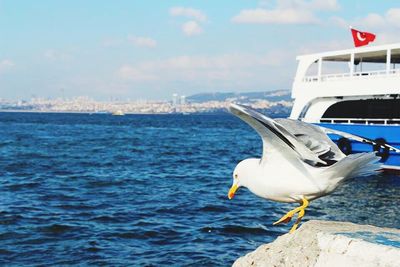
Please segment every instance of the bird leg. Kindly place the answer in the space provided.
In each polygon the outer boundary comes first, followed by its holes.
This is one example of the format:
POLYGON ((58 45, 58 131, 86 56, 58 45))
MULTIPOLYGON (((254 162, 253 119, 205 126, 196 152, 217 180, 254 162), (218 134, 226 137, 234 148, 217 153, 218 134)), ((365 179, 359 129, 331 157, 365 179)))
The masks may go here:
POLYGON ((288 223, 296 213, 298 213, 298 217, 295 223, 291 229, 290 232, 291 233, 295 231, 297 227, 305 213, 305 209, 306 209, 309 203, 309 201, 305 198, 303 196, 302 200, 302 204, 301 206, 294 209, 285 214, 284 216, 274 223, 272 224, 275 225, 282 223, 288 223))
POLYGON ((309 202, 305 199, 303 199, 303 205, 301 207, 303 208, 299 210, 298 216, 296 222, 295 222, 290 231, 290 233, 293 233, 297 228, 303 217, 305 213, 305 209, 308 205, 309 202))

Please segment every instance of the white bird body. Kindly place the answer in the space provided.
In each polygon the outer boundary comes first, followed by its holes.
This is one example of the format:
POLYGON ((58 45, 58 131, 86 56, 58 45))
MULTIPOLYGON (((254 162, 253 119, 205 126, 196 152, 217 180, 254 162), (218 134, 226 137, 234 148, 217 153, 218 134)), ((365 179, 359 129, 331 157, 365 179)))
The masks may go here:
POLYGON ((252 180, 247 182, 245 178, 240 184, 247 188, 254 194, 262 198, 280 202, 300 202, 303 196, 309 199, 314 199, 319 196, 323 195, 326 188, 321 185, 313 183, 310 179, 310 175, 316 176, 322 173, 318 170, 311 174, 309 169, 308 171, 307 166, 303 166, 303 170, 299 169, 292 165, 287 164, 287 160, 283 160, 278 158, 269 159, 269 160, 261 165, 256 163, 261 160, 256 159, 252 162, 248 162, 252 159, 246 160, 242 162, 243 166, 251 169, 251 173, 248 177, 252 180), (247 165, 247 163, 252 163, 247 165))
MULTIPOLYGON (((263 142, 263 154, 261 159, 247 159, 240 162, 236 167, 233 173, 233 183, 227 197, 232 198, 239 187, 246 187, 257 196, 274 201, 291 203, 296 202, 302 203, 302 206, 287 213, 276 223, 287 222, 295 213, 299 213, 298 221, 293 227, 291 231, 295 230, 299 221, 303 216, 309 201, 331 193, 346 179, 356 176, 367 175, 380 168, 379 159, 373 152, 354 154, 347 156, 333 143, 327 135, 328 133, 342 136, 366 143, 375 144, 372 140, 342 132, 288 119, 278 119, 274 120, 246 107, 231 103, 230 111, 254 128, 261 137, 263 142)), ((392 151, 400 152, 397 148, 386 145, 382 145, 392 151)))

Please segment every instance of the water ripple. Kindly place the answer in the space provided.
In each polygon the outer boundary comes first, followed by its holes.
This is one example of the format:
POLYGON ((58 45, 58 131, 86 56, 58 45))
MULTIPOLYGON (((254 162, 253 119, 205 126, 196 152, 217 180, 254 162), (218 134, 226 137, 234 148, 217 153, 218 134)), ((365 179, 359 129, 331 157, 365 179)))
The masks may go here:
MULTIPOLYGON (((232 116, 130 115, 119 117, 104 115, 66 114, 0 113, 0 265, 46 265, 177 266, 227 266, 240 256, 288 231, 290 226, 271 226, 273 222, 296 205, 274 203, 256 198, 246 190, 240 190, 234 200, 229 201, 226 196, 231 183, 233 169, 239 160, 261 155, 260 139, 251 128, 232 116)), ((389 227, 400 227, 397 218, 400 211, 400 180, 397 176, 381 175, 351 181, 331 196, 314 201, 307 212, 305 219, 326 219, 343 220, 389 227)))

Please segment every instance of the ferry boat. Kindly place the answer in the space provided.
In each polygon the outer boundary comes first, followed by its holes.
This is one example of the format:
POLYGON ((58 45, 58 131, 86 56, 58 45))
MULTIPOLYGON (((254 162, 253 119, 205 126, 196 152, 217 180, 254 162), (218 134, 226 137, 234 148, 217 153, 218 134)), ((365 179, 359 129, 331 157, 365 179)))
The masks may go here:
POLYGON ((117 110, 111 113, 113 114, 111 115, 116 116, 122 116, 126 114, 121 110, 117 110))
POLYGON ((376 145, 358 142, 334 135, 330 135, 331 139, 337 143, 339 147, 345 154, 375 151, 381 156, 384 169, 400 171, 400 154, 383 148, 379 145, 385 143, 400 149, 400 64, 400 43, 387 45, 355 48, 351 49, 298 56, 298 67, 293 84, 292 93, 294 105, 289 118, 319 125, 329 128, 361 136, 375 141, 376 145))

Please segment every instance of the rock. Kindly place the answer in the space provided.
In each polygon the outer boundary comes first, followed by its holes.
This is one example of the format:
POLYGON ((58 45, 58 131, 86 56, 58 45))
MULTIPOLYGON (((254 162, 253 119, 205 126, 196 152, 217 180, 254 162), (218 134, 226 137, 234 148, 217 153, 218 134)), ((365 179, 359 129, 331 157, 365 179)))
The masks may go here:
POLYGON ((361 225, 345 222, 321 221, 312 220, 305 223, 296 231, 292 234, 286 234, 279 237, 272 243, 262 245, 252 252, 236 260, 233 265, 234 267, 251 266, 313 266, 318 267, 335 266, 362 266, 367 267, 371 266, 400 267, 400 230, 396 229, 382 228, 366 225, 361 225))

